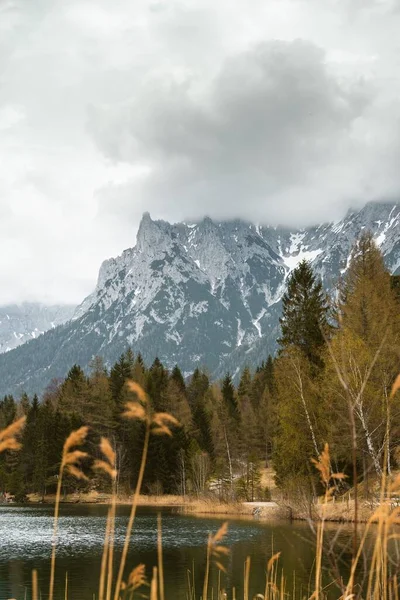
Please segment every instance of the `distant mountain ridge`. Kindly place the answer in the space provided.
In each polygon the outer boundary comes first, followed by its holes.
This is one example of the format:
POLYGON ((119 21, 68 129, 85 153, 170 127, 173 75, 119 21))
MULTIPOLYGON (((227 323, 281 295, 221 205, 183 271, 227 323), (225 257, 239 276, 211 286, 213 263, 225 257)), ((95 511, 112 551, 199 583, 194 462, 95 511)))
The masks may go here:
POLYGON ((25 303, 10 305, 0 307, 0 353, 7 352, 32 339, 36 338, 46 331, 66 322, 71 319, 76 307, 71 305, 46 305, 39 303, 25 303))
POLYGON ((75 362, 86 368, 94 355, 101 355, 111 365, 129 345, 150 363, 157 355, 170 368, 177 363, 187 375, 197 366, 205 367, 213 377, 220 377, 226 369, 236 374, 245 363, 255 366, 276 349, 281 300, 289 274, 302 258, 310 260, 327 288, 331 288, 347 267, 351 246, 363 230, 372 230, 392 273, 400 274, 400 205, 395 203, 369 203, 361 211, 351 211, 340 221, 297 230, 280 227, 259 226, 241 221, 215 222, 207 217, 200 222, 171 224, 164 221, 153 221, 148 213, 144 213, 137 235, 136 246, 124 251, 121 256, 107 260, 101 266, 96 289, 76 310, 72 320, 0 357, 0 393, 41 391, 53 377, 63 377, 75 362))

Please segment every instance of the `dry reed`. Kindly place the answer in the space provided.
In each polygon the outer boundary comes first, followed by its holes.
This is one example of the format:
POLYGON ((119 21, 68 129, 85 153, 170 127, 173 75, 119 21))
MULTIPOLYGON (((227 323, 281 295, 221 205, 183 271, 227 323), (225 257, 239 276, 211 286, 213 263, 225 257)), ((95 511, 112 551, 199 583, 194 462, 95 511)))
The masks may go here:
POLYGON ((32 572, 32 600, 38 600, 38 583, 37 570, 34 569, 32 572))
POLYGON ((19 419, 11 424, 6 428, 0 432, 0 453, 1 453, 7 450, 12 451, 18 451, 21 447, 21 445, 17 438, 21 434, 26 421, 26 417, 24 416, 19 419))
POLYGON ((247 557, 244 568, 244 600, 249 600, 249 592, 250 572, 251 561, 250 557, 247 557))
POLYGON ((158 582, 157 567, 153 567, 153 575, 151 583, 150 594, 150 600, 158 600, 158 582))
POLYGON ((88 427, 84 426, 74 431, 69 435, 64 444, 58 479, 54 517, 52 544, 51 567, 50 572, 49 595, 49 600, 53 600, 54 592, 54 584, 56 557, 56 550, 58 529, 59 509, 64 471, 68 472, 73 476, 79 479, 88 479, 79 466, 82 459, 88 457, 87 453, 82 451, 72 449, 78 446, 82 446, 85 442, 88 431, 88 427))
MULTIPOLYGON (((122 416, 126 419, 131 420, 138 420, 143 422, 145 426, 145 435, 139 472, 136 486, 132 502, 130 515, 125 536, 124 544, 115 587, 114 600, 119 600, 119 598, 128 551, 137 509, 138 503, 143 481, 145 467, 147 460, 149 442, 151 434, 172 436, 171 426, 178 426, 179 422, 171 414, 162 412, 156 413, 153 412, 149 398, 141 386, 133 381, 127 381, 128 390, 136 395, 136 400, 127 402, 125 406, 125 411, 122 416)), ((157 581, 154 585, 152 582, 152 590, 157 589, 157 581)))
POLYGON ((115 525, 116 507, 116 481, 118 473, 116 467, 116 454, 108 438, 102 437, 100 444, 100 450, 105 459, 95 459, 93 466, 94 469, 102 472, 111 478, 112 484, 112 491, 111 506, 108 512, 106 526, 106 530, 99 586, 99 600, 104 600, 104 592, 106 589, 106 600, 111 600, 113 576, 114 550, 115 525))
POLYGON ((159 582, 160 600, 165 600, 164 589, 164 575, 163 564, 162 541, 162 522, 161 513, 158 513, 157 519, 158 529, 157 543, 158 563, 159 582))
POLYGON ((133 595, 135 591, 144 586, 148 586, 148 584, 145 573, 145 564, 140 564, 132 570, 128 577, 128 580, 126 584, 124 583, 122 584, 122 588, 124 592, 124 598, 129 594, 131 600, 133 600, 133 595))
POLYGON ((207 600, 208 598, 209 577, 212 558, 213 560, 214 558, 215 564, 220 571, 226 572, 225 568, 220 561, 225 556, 229 555, 229 549, 222 543, 227 534, 228 530, 228 525, 226 521, 215 534, 216 535, 209 534, 207 545, 206 563, 206 567, 203 585, 203 593, 202 600, 207 600))

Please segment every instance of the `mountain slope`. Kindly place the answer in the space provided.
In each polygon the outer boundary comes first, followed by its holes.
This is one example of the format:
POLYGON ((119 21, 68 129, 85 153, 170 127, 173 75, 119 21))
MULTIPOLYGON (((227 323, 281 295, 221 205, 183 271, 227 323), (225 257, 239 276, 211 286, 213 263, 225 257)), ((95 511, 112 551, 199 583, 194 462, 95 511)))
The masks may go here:
POLYGON ((49 306, 38 303, 23 303, 18 305, 9 305, 0 307, 0 353, 9 351, 30 340, 36 338, 43 333, 69 320, 74 314, 75 307, 68 305, 62 305, 49 306))
POLYGON ((75 362, 87 368, 92 356, 101 355, 110 365, 130 345, 150 362, 158 355, 169 367, 178 363, 186 374, 199 365, 205 367, 215 376, 220 376, 226 368, 236 373, 245 362, 254 366, 275 350, 281 299, 287 276, 302 258, 310 259, 328 289, 346 269, 351 245, 362 230, 372 229, 393 274, 400 272, 400 205, 370 203, 360 211, 350 211, 342 221, 295 231, 284 228, 262 227, 239 221, 216 223, 207 218, 196 224, 171 224, 161 221, 152 221, 149 214, 144 215, 138 231, 136 246, 125 251, 121 256, 105 261, 101 267, 96 288, 76 311, 73 320, 0 357, 0 392, 41 391, 53 377, 62 377, 75 362))

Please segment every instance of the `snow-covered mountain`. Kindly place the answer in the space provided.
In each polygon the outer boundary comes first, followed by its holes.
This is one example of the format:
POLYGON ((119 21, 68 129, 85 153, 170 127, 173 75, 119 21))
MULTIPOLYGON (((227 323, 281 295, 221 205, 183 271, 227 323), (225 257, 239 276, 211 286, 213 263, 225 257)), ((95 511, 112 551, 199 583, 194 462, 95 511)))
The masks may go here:
POLYGON ((138 231, 136 245, 118 257, 105 261, 101 267, 96 289, 77 309, 71 321, 0 357, 0 392, 42 390, 53 377, 62 377, 75 362, 87 367, 93 356, 101 354, 110 365, 130 344, 135 352, 140 351, 148 362, 159 356, 169 367, 178 363, 186 374, 196 366, 205 366, 212 375, 219 376, 228 369, 235 374, 245 362, 254 366, 275 350, 282 296, 288 275, 302 258, 310 259, 328 289, 347 268, 349 252, 354 241, 363 230, 372 230, 392 273, 400 274, 400 204, 369 203, 360 211, 350 211, 343 220, 301 230, 260 226, 241 221, 215 222, 208 218, 194 224, 153 221, 148 213, 144 215, 138 231))
POLYGON ((10 305, 0 307, 0 353, 6 352, 13 349, 30 340, 36 338, 43 333, 68 321, 74 314, 75 307, 68 305, 56 305, 50 306, 38 303, 24 303, 20 304, 10 305))

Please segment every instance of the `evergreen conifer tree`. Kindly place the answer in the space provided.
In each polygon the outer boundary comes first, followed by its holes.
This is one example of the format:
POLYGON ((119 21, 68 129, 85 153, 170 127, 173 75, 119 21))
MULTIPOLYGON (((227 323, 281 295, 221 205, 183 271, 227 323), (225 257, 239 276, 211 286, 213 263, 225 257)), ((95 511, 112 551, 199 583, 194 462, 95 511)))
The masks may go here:
POLYGON ((239 410, 235 390, 231 376, 228 372, 222 382, 222 387, 221 391, 223 400, 228 412, 229 417, 237 421, 239 420, 239 410))
POLYGON ((325 337, 329 332, 331 328, 328 321, 329 307, 327 297, 322 287, 322 283, 317 278, 308 262, 304 259, 290 276, 288 281, 287 290, 282 299, 283 311, 280 320, 282 336, 278 341, 282 349, 292 346, 298 348, 311 363, 317 366, 322 366, 321 354, 325 343, 325 337))
POLYGON ((179 388, 182 393, 185 393, 186 389, 186 385, 181 371, 177 364, 175 366, 171 374, 171 379, 177 384, 179 388))

